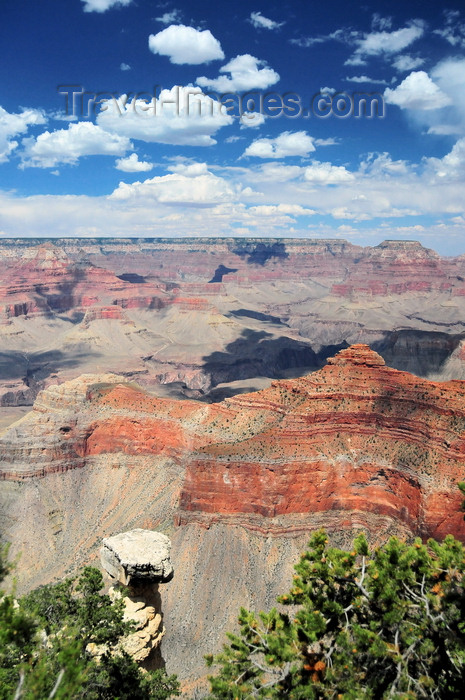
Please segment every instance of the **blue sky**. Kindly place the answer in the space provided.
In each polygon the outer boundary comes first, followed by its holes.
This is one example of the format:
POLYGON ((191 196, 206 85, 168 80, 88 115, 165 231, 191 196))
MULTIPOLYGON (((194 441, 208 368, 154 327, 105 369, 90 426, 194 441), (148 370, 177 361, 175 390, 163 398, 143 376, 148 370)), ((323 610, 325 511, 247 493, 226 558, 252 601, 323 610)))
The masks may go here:
POLYGON ((341 238, 372 246, 387 238, 413 238, 445 254, 465 253, 465 13, 462 2, 402 2, 348 3, 341 0, 254 3, 201 0, 188 2, 140 0, 0 0, 0 232, 1 236, 273 236, 341 238), (357 115, 356 105, 363 96, 376 96, 379 113, 357 115))

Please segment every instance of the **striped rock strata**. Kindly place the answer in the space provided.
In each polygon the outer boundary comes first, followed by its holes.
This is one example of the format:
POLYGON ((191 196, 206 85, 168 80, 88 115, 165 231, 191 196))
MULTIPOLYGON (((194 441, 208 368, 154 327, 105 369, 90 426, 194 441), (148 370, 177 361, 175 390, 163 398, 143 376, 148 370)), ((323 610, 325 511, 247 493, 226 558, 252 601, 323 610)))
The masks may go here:
POLYGON ((354 345, 333 357, 325 368, 303 378, 275 381, 269 389, 238 396, 213 405, 156 398, 112 375, 86 376, 41 392, 31 413, 17 423, 1 438, 0 473, 3 479, 18 481, 89 466, 99 457, 113 464, 120 454, 130 458, 164 458, 178 465, 184 475, 178 510, 174 513, 177 525, 194 521, 205 525, 226 520, 268 533, 305 529, 338 513, 338 526, 344 523, 344 513, 381 516, 412 535, 441 537, 449 531, 459 535, 463 530, 458 508, 461 496, 454 486, 465 475, 465 381, 433 383, 387 367, 382 358, 364 345, 354 345))

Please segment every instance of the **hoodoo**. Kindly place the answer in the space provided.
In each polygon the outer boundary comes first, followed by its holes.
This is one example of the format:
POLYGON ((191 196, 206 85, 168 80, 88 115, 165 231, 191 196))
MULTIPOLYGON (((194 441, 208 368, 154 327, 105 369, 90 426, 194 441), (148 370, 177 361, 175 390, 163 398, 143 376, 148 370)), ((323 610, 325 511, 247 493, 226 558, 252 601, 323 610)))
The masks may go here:
POLYGON ((171 544, 169 538, 161 533, 138 528, 132 531, 123 533, 104 539, 100 553, 102 566, 109 575, 124 585, 140 586, 146 584, 166 583, 172 579, 174 573, 170 558, 171 544))
POLYGON ((133 623, 136 630, 121 641, 121 647, 137 662, 147 670, 163 666, 160 645, 165 632, 159 589, 159 584, 170 581, 174 573, 170 558, 171 541, 161 533, 138 528, 128 532, 121 533, 103 540, 103 545, 100 551, 102 566, 112 579, 117 581, 110 590, 110 595, 114 600, 122 598, 125 606, 124 619, 133 623))

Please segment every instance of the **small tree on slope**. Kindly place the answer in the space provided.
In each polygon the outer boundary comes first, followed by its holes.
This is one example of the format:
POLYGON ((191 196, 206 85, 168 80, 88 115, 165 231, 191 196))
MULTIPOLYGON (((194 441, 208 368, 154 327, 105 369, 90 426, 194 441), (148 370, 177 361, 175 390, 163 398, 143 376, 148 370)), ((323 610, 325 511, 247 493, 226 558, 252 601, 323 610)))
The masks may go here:
POLYGON ((278 602, 291 608, 289 614, 275 610, 257 615, 244 609, 239 612, 240 634, 228 634, 229 643, 219 655, 207 657, 207 663, 220 665, 218 673, 210 678, 211 698, 242 700, 253 698, 305 699, 336 698, 347 700, 377 699, 462 698, 465 686, 465 563, 463 546, 449 534, 442 543, 431 540, 425 545, 418 539, 411 545, 392 537, 384 546, 371 551, 363 534, 357 537, 350 553, 330 546, 325 531, 318 531, 311 538, 308 549, 295 567, 293 585, 289 593, 278 598, 278 602))
MULTIPOLYGON (((115 649, 121 635, 128 631, 128 624, 123 621, 122 603, 112 603, 109 597, 100 593, 103 583, 102 573, 92 567, 85 567, 76 586, 73 579, 40 588, 16 601, 13 596, 0 593, 0 700, 44 700, 49 697, 58 700, 163 700, 179 695, 179 684, 174 676, 168 676, 160 670, 144 674, 130 656, 124 653, 116 653, 115 649), (88 642, 108 645, 108 652, 98 664, 86 650, 88 642)), ((6 549, 0 547, 0 582, 10 569, 6 549)))

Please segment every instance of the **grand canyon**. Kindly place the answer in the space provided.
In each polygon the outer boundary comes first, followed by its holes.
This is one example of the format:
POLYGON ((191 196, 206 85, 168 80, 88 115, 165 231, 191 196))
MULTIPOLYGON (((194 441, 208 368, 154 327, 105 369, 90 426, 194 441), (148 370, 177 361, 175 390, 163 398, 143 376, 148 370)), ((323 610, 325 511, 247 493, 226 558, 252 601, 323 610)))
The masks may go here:
POLYGON ((0 471, 0 532, 20 557, 17 570, 19 592, 73 573, 96 558, 102 538, 137 527, 160 530, 171 538, 175 576, 162 592, 166 631, 162 652, 168 668, 188 684, 205 674, 203 656, 221 645, 225 630, 233 627, 239 606, 267 608, 288 585, 293 566, 313 530, 324 526, 335 543, 346 546, 357 531, 364 530, 373 542, 382 543, 391 535, 443 538, 448 532, 465 541, 458 485, 465 472, 465 255, 447 259, 413 241, 387 241, 375 247, 359 247, 341 240, 265 239, 3 239, 0 243, 2 270, 0 293, 0 471))

